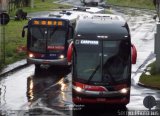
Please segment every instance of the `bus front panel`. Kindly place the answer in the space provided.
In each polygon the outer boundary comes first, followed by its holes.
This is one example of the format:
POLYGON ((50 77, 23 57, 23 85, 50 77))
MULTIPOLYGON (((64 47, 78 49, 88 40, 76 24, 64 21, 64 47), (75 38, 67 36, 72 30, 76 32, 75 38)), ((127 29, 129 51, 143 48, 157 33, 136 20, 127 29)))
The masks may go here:
POLYGON ((124 102, 122 103, 127 104, 129 101, 130 88, 131 66, 131 61, 130 54, 131 56, 130 45, 130 41, 126 40, 114 40, 110 41, 104 40, 82 40, 79 39, 75 40, 75 46, 73 62, 73 68, 74 66, 73 75, 73 101, 75 102, 84 103, 82 102, 89 103, 102 103, 98 100, 103 98, 102 102, 110 103, 112 100, 117 102, 114 103, 119 103, 124 102))
MULTIPOLYGON (((63 25, 57 22, 57 26, 54 25, 47 25, 49 22, 45 25, 39 24, 41 22, 42 24, 42 21, 36 22, 32 21, 32 22, 28 29, 27 45, 28 51, 28 61, 29 63, 40 64, 54 64, 67 65, 67 60, 66 56, 67 52, 66 49, 68 46, 67 39, 68 41, 68 30, 69 30, 66 24, 63 25), (35 23, 34 25, 32 24, 35 23)), ((52 21, 52 24, 56 23, 53 21, 52 21)))

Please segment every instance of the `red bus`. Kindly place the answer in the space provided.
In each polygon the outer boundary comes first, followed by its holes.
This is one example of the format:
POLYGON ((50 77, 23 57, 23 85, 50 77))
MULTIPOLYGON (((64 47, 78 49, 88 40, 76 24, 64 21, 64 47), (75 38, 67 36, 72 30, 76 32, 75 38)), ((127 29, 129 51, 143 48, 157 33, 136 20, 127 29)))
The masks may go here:
POLYGON ((66 58, 67 54, 67 49, 69 45, 70 41, 68 40, 71 40, 73 36, 73 31, 74 31, 72 26, 74 22, 70 21, 72 20, 65 19, 58 17, 46 17, 42 18, 33 18, 30 20, 29 21, 27 26, 24 26, 22 34, 23 38, 25 33, 24 29, 26 28, 28 29, 27 36, 27 62, 31 64, 35 64, 36 68, 36 69, 40 69, 40 65, 42 64, 47 65, 58 65, 65 66, 69 65, 66 58))
MULTIPOLYGON (((95 103, 112 104, 116 104, 125 105, 129 103, 130 99, 131 75, 131 64, 135 64, 136 60, 137 54, 135 46, 131 43, 131 39, 128 24, 124 21, 122 17, 116 15, 96 14, 91 17, 92 18, 87 18, 79 20, 76 25, 75 31, 75 35, 73 45, 69 48, 68 57, 71 57, 71 52, 73 48, 73 55, 72 64, 73 62, 72 83, 73 86, 72 91, 72 96, 74 104, 90 104, 95 103)), ((72 58, 67 58, 70 60, 72 58)))

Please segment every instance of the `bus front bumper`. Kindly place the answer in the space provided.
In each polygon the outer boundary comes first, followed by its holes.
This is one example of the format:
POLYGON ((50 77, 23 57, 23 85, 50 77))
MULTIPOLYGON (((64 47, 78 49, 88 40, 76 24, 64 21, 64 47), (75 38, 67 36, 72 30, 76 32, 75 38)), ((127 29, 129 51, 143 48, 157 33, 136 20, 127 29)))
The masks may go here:
POLYGON ((102 92, 94 91, 87 91, 77 92, 74 90, 72 90, 74 95, 73 96, 73 102, 78 104, 80 103, 84 104, 82 103, 86 104, 95 103, 110 104, 125 104, 125 105, 129 103, 130 99, 129 100, 130 95, 130 91, 128 91, 128 92, 124 94, 119 92, 119 91, 102 92))
POLYGON ((65 65, 70 65, 67 60, 67 58, 59 59, 50 60, 42 59, 28 58, 27 59, 27 63, 32 64, 38 64, 51 65, 62 65, 67 66, 65 65))
POLYGON ((73 103, 78 104, 114 104, 127 105, 129 102, 130 101, 129 98, 126 97, 122 98, 110 98, 112 99, 104 98, 87 98, 75 97, 77 98, 72 98, 73 102, 73 103))

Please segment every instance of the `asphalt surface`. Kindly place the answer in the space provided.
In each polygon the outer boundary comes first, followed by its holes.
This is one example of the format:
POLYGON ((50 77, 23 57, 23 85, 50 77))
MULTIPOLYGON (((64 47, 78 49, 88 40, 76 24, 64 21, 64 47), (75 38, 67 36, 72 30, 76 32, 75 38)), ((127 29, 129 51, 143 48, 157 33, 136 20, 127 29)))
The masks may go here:
MULTIPOLYGON (((123 8, 115 8, 112 12, 116 14, 122 15, 127 21, 129 25, 131 31, 132 43, 136 46, 138 53, 137 63, 134 65, 132 65, 132 77, 131 96, 131 100, 129 104, 124 108, 116 108, 109 106, 108 107, 104 106, 98 106, 92 109, 82 110, 83 106, 74 106, 72 102, 71 83, 71 72, 69 69, 53 67, 45 69, 45 68, 41 71, 35 73, 35 69, 34 65, 30 65, 24 68, 16 70, 5 75, 0 78, 0 115, 14 116, 33 115, 41 115, 46 116, 51 115, 55 115, 66 116, 64 115, 73 116, 91 115, 100 116, 104 116, 108 115, 112 116, 121 115, 127 114, 131 116, 133 114, 138 115, 144 113, 145 115, 148 113, 148 109, 143 106, 143 100, 146 96, 150 95, 154 96, 157 101, 157 105, 152 108, 152 114, 158 116, 156 115, 160 115, 158 112, 160 108, 159 106, 160 96, 160 90, 155 90, 142 87, 138 85, 139 78, 141 74, 144 70, 147 64, 155 60, 154 55, 154 35, 156 28, 156 22, 152 18, 154 14, 153 12, 149 11, 133 9, 123 8)), ((42 16, 47 14, 40 13, 42 16)))

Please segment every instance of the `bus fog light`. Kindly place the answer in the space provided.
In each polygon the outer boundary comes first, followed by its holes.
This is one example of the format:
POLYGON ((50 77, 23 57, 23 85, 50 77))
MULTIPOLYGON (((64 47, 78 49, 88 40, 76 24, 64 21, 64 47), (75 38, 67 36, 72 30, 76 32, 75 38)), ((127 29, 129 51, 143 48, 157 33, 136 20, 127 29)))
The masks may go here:
POLYGON ((64 58, 64 55, 60 55, 59 58, 62 59, 64 58))
POLYGON ((124 88, 120 90, 120 93, 125 94, 129 91, 128 90, 127 88, 124 88))
POLYGON ((31 52, 29 55, 30 58, 33 58, 34 56, 31 52))

